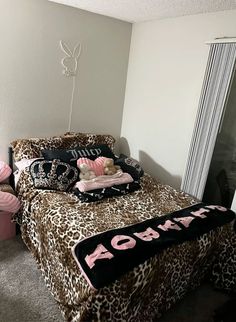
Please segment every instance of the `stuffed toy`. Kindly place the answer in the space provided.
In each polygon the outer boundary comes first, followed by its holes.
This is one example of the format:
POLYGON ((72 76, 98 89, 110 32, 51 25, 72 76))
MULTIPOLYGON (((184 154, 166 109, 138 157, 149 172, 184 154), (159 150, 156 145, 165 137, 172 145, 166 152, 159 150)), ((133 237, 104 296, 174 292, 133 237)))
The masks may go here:
POLYGON ((87 158, 82 157, 77 160, 77 166, 80 170, 81 171, 80 175, 80 179, 83 180, 89 180, 99 176, 106 175, 112 175, 116 173, 120 168, 120 166, 114 165, 114 163, 113 159, 105 157, 100 156, 94 160, 91 160, 87 158))
POLYGON ((0 162, 0 211, 10 212, 11 213, 15 213, 19 210, 20 206, 20 202, 16 196, 9 192, 2 191, 1 187, 5 189, 6 185, 4 185, 4 184, 10 175, 12 171, 10 167, 5 162, 1 161, 0 162))
POLYGON ((112 175, 116 173, 117 173, 117 172, 120 168, 120 166, 116 165, 114 165, 114 160, 112 159, 107 158, 104 162, 104 174, 107 175, 112 175))
POLYGON ((85 181, 93 179, 96 177, 95 172, 92 170, 91 169, 86 163, 82 163, 78 165, 79 170, 80 168, 80 172, 79 176, 80 180, 85 181))
POLYGON ((99 176, 104 175, 104 162, 109 158, 103 157, 99 157, 94 160, 91 160, 87 158, 83 157, 77 160, 77 166, 79 169, 81 164, 85 164, 94 172, 96 176, 99 176))

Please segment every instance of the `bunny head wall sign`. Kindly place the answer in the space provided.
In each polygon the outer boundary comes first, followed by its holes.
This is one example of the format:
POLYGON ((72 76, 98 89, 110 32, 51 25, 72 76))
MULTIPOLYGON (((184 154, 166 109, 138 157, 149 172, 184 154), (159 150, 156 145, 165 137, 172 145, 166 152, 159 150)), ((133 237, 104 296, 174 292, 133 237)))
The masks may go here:
POLYGON ((80 56, 81 52, 81 44, 79 43, 75 46, 73 50, 71 50, 65 42, 61 40, 60 42, 60 46, 62 50, 66 55, 62 60, 61 63, 64 69, 63 70, 63 74, 68 77, 71 76, 76 76, 78 68, 78 60, 80 56))

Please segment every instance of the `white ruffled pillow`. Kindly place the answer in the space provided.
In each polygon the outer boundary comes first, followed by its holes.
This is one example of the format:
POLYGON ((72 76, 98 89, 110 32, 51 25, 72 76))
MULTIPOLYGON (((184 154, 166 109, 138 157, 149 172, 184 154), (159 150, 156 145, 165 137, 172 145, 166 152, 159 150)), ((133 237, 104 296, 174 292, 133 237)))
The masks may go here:
POLYGON ((40 158, 36 158, 28 159, 24 158, 19 161, 15 162, 15 164, 17 168, 19 171, 23 171, 25 168, 30 166, 34 161, 39 159, 40 158))

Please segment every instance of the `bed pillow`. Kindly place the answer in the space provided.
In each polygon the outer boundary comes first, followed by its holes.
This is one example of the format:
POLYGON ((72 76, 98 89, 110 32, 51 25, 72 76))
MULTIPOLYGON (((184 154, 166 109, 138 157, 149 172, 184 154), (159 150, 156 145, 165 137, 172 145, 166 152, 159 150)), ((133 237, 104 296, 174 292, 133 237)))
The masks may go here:
POLYGON ((59 159, 62 161, 70 163, 76 166, 76 162, 79 158, 83 157, 87 158, 91 160, 95 160, 96 158, 101 156, 109 158, 115 159, 115 156, 110 148, 105 144, 99 144, 101 145, 83 146, 79 146, 71 149, 59 150, 43 150, 42 153, 43 157, 47 160, 59 159))
POLYGON ((32 177, 35 188, 42 189, 57 190, 62 191, 66 191, 72 186, 73 186, 78 179, 78 175, 79 173, 77 169, 69 164, 58 160, 54 160, 50 161, 46 160, 35 160, 30 166, 29 170, 32 177))
POLYGON ((65 135, 54 137, 42 138, 38 138, 20 139, 10 142, 13 149, 14 156, 14 160, 19 161, 25 158, 28 159, 38 158, 42 157, 42 150, 48 149, 72 149, 78 146, 88 146, 98 144, 106 144, 112 149, 114 148, 114 144, 115 140, 111 135, 101 135, 86 133, 66 133, 65 135))
POLYGON ((19 161, 15 162, 15 165, 19 171, 23 171, 23 170, 31 165, 35 160, 39 160, 39 158, 27 159, 25 158, 19 161))
POLYGON ((120 154, 119 158, 115 160, 115 165, 119 165, 124 173, 125 172, 126 172, 130 174, 134 180, 139 180, 140 177, 143 176, 144 172, 142 168, 138 162, 134 159, 123 154, 120 154))
POLYGON ((108 134, 96 134, 90 133, 72 132, 67 132, 62 136, 67 137, 69 137, 74 138, 72 137, 79 139, 78 146, 88 146, 93 145, 104 144, 108 145, 111 150, 113 151, 114 149, 115 140, 113 136, 108 134))

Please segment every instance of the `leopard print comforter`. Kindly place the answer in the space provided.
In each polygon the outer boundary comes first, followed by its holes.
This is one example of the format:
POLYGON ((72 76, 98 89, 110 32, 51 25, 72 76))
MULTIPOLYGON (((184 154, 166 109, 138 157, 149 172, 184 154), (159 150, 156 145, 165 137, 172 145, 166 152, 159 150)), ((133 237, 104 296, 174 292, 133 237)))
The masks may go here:
POLYGON ((196 203, 193 198, 166 185, 162 185, 146 174, 141 181, 142 189, 130 194, 92 203, 82 203, 74 194, 69 193, 35 189, 27 167, 21 175, 18 183, 17 192, 22 204, 22 209, 14 219, 21 224, 22 238, 32 253, 43 274, 46 284, 58 303, 66 321, 75 322, 116 322, 121 321, 150 322, 155 320, 189 290, 197 287, 206 276, 210 277, 217 287, 236 291, 236 235, 231 224, 226 225, 208 233, 193 241, 188 242, 169 248, 138 266, 110 285, 96 291, 92 290, 81 273, 72 255, 71 249, 78 240, 109 229, 121 227, 154 217, 169 213, 196 203))

